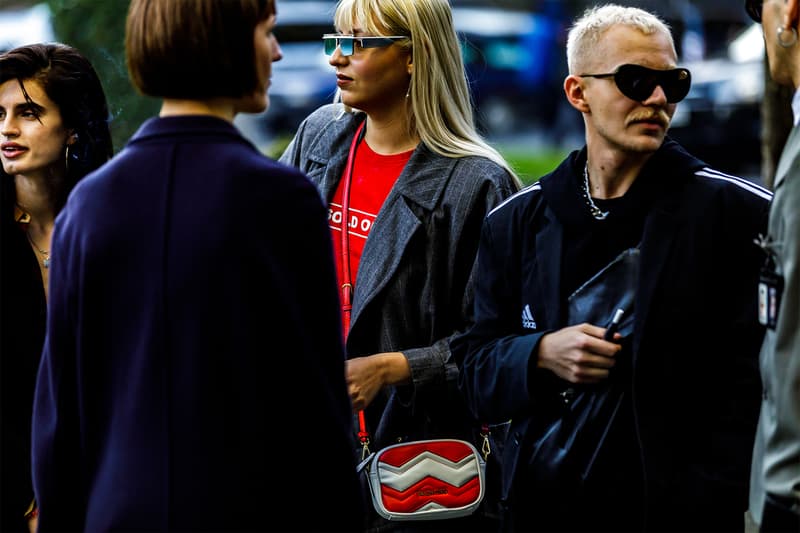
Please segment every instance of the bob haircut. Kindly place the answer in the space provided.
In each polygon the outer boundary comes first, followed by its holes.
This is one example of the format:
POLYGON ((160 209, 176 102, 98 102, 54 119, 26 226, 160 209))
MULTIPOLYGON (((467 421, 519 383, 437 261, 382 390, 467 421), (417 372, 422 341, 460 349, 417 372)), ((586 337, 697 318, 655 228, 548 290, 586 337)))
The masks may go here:
POLYGON ((127 68, 133 84, 141 94, 159 98, 198 100, 222 97, 236 98, 250 94, 257 86, 253 33, 256 25, 275 13, 275 0, 131 0, 127 16, 125 41, 127 68))
MULTIPOLYGON (((0 55, 0 84, 16 79, 28 103, 34 104, 28 94, 26 83, 37 82, 59 110, 65 128, 73 130, 77 135, 75 142, 69 147, 66 177, 57 199, 57 208, 62 207, 67 195, 80 179, 106 162, 114 154, 109 125, 110 119, 106 97, 98 75, 89 61, 76 48, 60 43, 38 43, 15 48, 0 55)), ((0 166, 0 177, 6 174, 0 166)), ((9 183, 14 180, 2 180, 9 183)))

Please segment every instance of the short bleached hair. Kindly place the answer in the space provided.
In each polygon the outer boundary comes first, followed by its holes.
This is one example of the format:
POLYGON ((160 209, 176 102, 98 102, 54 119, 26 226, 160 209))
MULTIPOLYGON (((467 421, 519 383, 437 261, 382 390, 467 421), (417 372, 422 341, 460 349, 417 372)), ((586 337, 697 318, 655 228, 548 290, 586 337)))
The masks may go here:
POLYGON ((673 36, 667 23, 656 15, 640 8, 623 6, 611 4, 588 8, 581 17, 576 20, 569 30, 567 41, 567 63, 570 74, 580 74, 579 70, 599 49, 598 44, 603 34, 611 28, 620 25, 634 28, 646 35, 661 33, 667 37, 676 56, 673 36))

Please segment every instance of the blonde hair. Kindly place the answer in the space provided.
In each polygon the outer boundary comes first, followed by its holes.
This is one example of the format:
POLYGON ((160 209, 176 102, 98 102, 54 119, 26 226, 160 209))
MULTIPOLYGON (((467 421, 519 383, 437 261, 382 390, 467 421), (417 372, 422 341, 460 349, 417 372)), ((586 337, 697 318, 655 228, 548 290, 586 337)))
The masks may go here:
POLYGON ((647 36, 656 33, 662 33, 667 36, 675 54, 674 41, 669 26, 657 16, 640 8, 628 7, 612 4, 608 4, 587 9, 581 17, 574 22, 569 31, 567 41, 567 63, 570 74, 579 74, 585 63, 597 53, 602 53, 598 46, 602 34, 612 27, 620 25, 627 26, 637 29, 647 36))
MULTIPOLYGON (((408 40, 398 41, 396 45, 411 50, 414 69, 410 80, 408 104, 409 115, 408 126, 413 134, 417 136, 434 152, 445 157, 456 158, 468 156, 480 156, 488 158, 507 170, 519 187, 520 180, 503 156, 487 143, 477 131, 474 124, 471 97, 466 78, 459 40, 453 25, 451 9, 448 0, 339 0, 334 17, 335 26, 343 32, 357 26, 373 35, 408 35, 408 40)), ((337 102, 341 98, 337 90, 337 102)))

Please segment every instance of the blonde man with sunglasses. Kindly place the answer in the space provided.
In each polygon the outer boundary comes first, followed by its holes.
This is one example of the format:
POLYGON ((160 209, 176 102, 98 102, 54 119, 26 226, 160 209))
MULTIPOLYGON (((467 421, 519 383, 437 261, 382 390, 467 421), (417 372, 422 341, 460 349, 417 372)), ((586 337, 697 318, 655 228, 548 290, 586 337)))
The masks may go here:
POLYGON ((507 529, 521 531, 742 531, 746 507, 749 464, 760 393, 757 356, 764 329, 757 321, 757 282, 764 255, 753 241, 764 231, 771 193, 753 183, 713 170, 666 136, 676 106, 690 90, 691 72, 679 66, 670 30, 661 19, 639 8, 606 5, 588 9, 569 30, 567 49, 569 73, 563 84, 567 100, 584 118, 586 146, 570 154, 559 167, 494 210, 485 220, 478 255, 475 326, 450 345, 461 367, 461 386, 476 417, 490 422, 511 419, 510 438, 505 447, 502 495, 507 529), (608 277, 605 267, 618 257, 639 259, 620 278, 608 277), (573 293, 583 294, 591 287, 603 290, 582 312, 573 293), (618 306, 592 317, 594 309, 624 301, 621 321, 610 326, 618 306), (597 273, 600 281, 583 285, 597 273))

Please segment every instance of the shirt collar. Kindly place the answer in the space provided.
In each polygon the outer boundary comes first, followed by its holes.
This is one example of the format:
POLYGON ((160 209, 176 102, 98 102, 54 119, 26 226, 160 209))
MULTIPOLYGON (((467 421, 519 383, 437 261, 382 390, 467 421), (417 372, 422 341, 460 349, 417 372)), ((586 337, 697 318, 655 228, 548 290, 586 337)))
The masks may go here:
POLYGON ((798 90, 794 93, 791 105, 793 113, 793 123, 796 127, 800 121, 800 90, 798 90))

